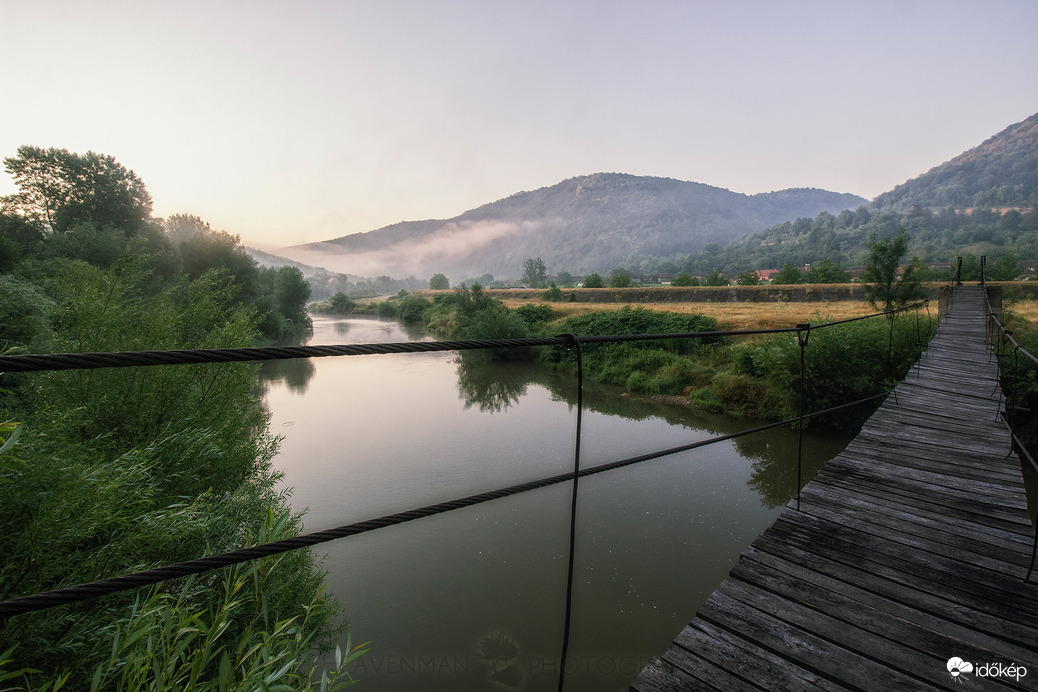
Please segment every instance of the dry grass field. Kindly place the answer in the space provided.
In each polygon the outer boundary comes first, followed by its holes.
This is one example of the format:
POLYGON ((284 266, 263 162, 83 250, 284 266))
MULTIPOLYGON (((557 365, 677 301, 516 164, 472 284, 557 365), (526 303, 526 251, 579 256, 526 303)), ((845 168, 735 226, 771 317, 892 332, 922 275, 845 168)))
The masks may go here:
POLYGON ((1038 327, 1038 300, 1034 299, 1025 299, 1020 301, 1011 307, 1011 311, 1014 316, 1023 320, 1030 324, 1032 328, 1038 327))
MULTIPOLYGON (((833 302, 769 303, 638 303, 636 307, 689 314, 703 314, 716 319, 724 329, 767 329, 789 327, 806 322, 814 323, 860 316, 874 313, 875 309, 865 302, 855 301, 833 302)), ((624 305, 619 303, 570 303, 563 302, 550 304, 560 318, 592 312, 621 309, 624 305)), ((503 300, 506 306, 513 308, 525 303, 544 303, 536 300, 503 300)))
MULTIPOLYGON (((724 329, 767 329, 791 327, 804 322, 815 324, 872 314, 878 311, 865 301, 841 301, 791 302, 787 303, 773 302, 762 303, 746 302, 732 302, 632 303, 634 307, 688 314, 695 313, 715 318, 724 329)), ((562 318, 591 312, 621 309, 624 303, 581 303, 559 302, 550 304, 558 317, 562 318)), ((1017 323, 1018 328, 1038 329, 1038 299, 1027 298, 1019 301, 1011 308, 1015 317, 1029 324, 1025 326, 1017 323)), ((545 304, 544 300, 526 299, 503 299, 504 304, 511 309, 524 304, 545 304)), ((931 314, 936 317, 936 302, 930 305, 931 314)), ((925 308, 920 314, 926 315, 925 308)))

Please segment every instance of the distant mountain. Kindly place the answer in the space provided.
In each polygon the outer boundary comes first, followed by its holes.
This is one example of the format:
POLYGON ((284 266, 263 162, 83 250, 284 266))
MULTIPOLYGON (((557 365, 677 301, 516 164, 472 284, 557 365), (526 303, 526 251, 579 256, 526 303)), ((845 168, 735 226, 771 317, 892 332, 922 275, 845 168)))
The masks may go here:
POLYGON ((243 246, 245 252, 255 259, 260 266, 267 267, 271 267, 292 266, 300 269, 305 276, 307 276, 327 270, 322 267, 316 267, 292 260, 288 258, 284 257, 247 246, 243 246))
POLYGON ((991 208, 1028 207, 1038 204, 1038 113, 1023 121, 1010 126, 981 144, 876 198, 871 208, 878 211, 908 211, 914 206, 935 209, 950 207, 958 209, 981 207, 991 208))
POLYGON ((576 274, 605 271, 643 257, 691 253, 713 244, 724 245, 734 239, 788 219, 857 207, 868 202, 861 197, 815 189, 793 189, 750 196, 703 184, 664 178, 608 173, 573 178, 532 192, 520 192, 450 219, 405 222, 328 241, 284 248, 278 252, 297 260, 359 275, 428 276, 440 271, 457 280, 489 273, 500 279, 519 277, 525 258, 542 257, 550 273, 563 270, 576 274))

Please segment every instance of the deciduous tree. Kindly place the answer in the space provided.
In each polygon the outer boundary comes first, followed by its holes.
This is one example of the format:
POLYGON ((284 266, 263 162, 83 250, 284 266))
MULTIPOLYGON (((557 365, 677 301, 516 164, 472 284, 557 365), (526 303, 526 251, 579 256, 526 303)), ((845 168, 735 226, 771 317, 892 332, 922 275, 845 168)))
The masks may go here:
POLYGON ((761 281, 759 274, 754 270, 746 270, 738 275, 735 282, 739 285, 749 286, 760 285, 761 281))
POLYGON ((583 280, 583 287, 588 288, 604 288, 604 282, 601 276, 597 272, 589 275, 583 280))
POLYGON ((921 286, 916 272, 920 261, 916 258, 905 267, 899 278, 898 272, 900 262, 908 250, 908 234, 902 227, 895 236, 887 236, 881 239, 874 235, 870 238, 868 260, 865 272, 862 276, 865 286, 866 297, 872 305, 887 311, 906 304, 919 297, 921 293, 921 286))
POLYGON ((524 263, 524 270, 521 281, 526 286, 532 288, 537 288, 547 286, 546 271, 546 267, 543 260, 539 257, 535 258, 528 258, 524 263))
POLYGON ((129 235, 137 230, 151 215, 152 199, 141 179, 110 156, 89 151, 82 155, 63 149, 21 146, 16 156, 4 159, 5 168, 19 188, 19 192, 4 198, 4 206, 56 233, 65 233, 80 223, 92 222, 101 226, 113 226, 121 229, 129 235))
POLYGON ((782 269, 773 277, 772 284, 778 284, 782 285, 793 284, 798 284, 802 282, 802 274, 800 269, 793 266, 790 262, 786 262, 782 269))

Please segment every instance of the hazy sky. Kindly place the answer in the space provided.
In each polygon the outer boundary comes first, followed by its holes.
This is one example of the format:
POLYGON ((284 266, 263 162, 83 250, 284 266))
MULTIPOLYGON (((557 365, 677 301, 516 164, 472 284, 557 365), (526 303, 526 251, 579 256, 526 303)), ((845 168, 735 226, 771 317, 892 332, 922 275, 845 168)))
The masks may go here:
MULTIPOLYGON (((156 216, 191 212, 261 248, 328 239, 405 220, 447 218, 510 194, 601 171, 672 177, 753 193, 792 187, 818 187, 872 197, 978 144, 1007 126, 1038 111, 1038 3, 1033 0, 616 1, 562 0, 118 1, 0 0, 0 73, 4 103, 0 111, 0 157, 12 156, 20 144, 111 154, 142 177, 154 198, 156 216)), ((0 195, 14 191, 8 175, 0 173, 0 195)))

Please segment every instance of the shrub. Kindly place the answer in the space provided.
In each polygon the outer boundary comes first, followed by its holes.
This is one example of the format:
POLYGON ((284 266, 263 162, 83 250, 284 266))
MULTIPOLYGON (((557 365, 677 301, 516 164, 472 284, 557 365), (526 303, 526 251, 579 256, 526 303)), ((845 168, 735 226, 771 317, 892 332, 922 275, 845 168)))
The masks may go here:
POLYGON ((515 309, 514 313, 523 320, 526 325, 531 327, 537 324, 549 321, 554 317, 554 312, 551 306, 539 304, 523 304, 515 309))

